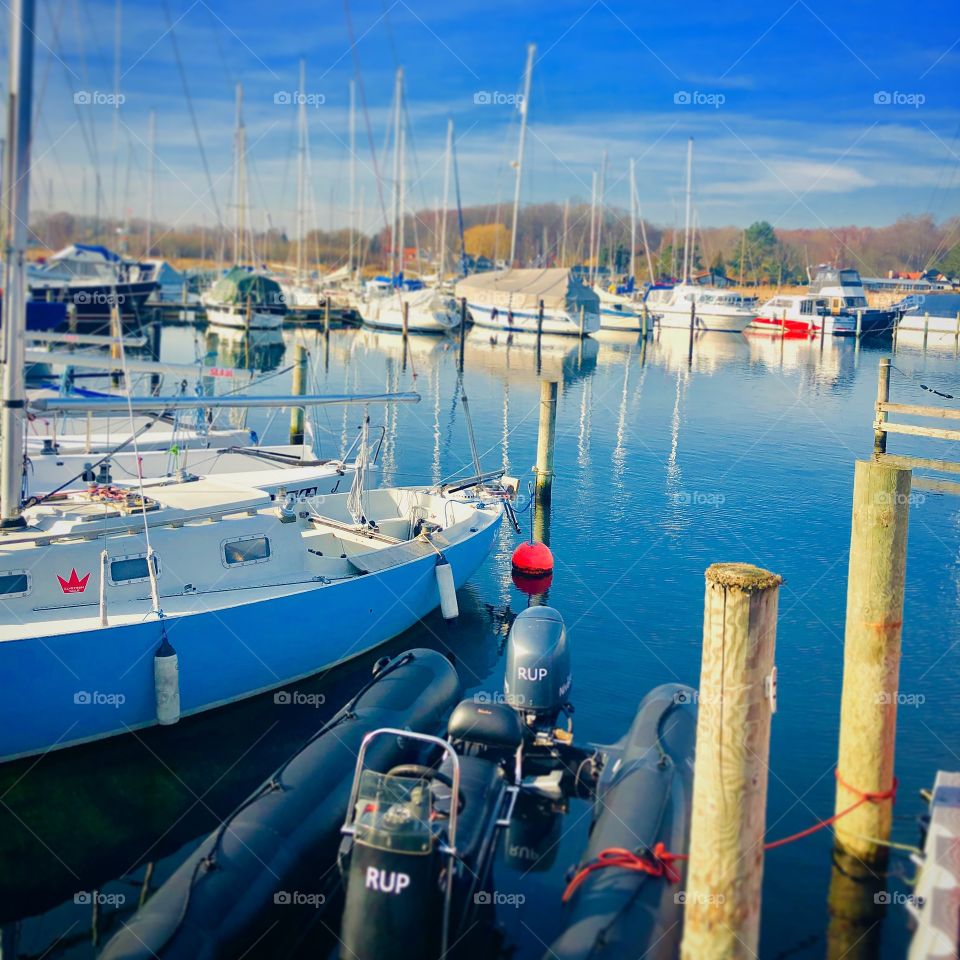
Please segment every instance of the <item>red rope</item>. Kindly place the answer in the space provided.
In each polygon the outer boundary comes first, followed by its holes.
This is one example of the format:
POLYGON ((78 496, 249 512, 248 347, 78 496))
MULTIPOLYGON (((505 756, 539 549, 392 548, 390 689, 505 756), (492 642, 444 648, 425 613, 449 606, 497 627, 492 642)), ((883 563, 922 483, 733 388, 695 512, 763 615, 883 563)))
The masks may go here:
MULTIPOLYGON (((679 871, 673 866, 674 862, 688 860, 690 855, 670 853, 661 841, 645 856, 620 848, 609 848, 600 852, 596 858, 579 869, 570 880, 561 899, 565 904, 591 873, 604 868, 616 867, 657 877, 663 877, 673 884, 680 881, 679 871)), ((894 800, 898 785, 897 778, 893 779, 892 787, 885 791, 861 791, 844 781, 837 770, 835 774, 838 784, 858 798, 852 805, 828 818, 819 821, 809 828, 765 844, 763 850, 768 851, 806 837, 833 824, 865 803, 877 803, 894 800)))

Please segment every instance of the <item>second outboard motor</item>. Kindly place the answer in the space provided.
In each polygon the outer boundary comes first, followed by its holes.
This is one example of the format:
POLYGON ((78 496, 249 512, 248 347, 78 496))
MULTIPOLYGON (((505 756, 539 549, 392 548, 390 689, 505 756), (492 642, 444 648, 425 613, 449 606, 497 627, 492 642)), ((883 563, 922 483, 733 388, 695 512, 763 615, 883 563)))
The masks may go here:
POLYGON ((385 775, 371 770, 363 771, 355 809, 354 832, 341 933, 340 957, 346 960, 435 960, 440 956, 443 904, 439 877, 441 858, 431 826, 432 808, 430 781, 419 776, 403 776, 407 769, 413 774, 416 768, 399 768, 385 775))
POLYGON ((504 687, 507 701, 530 722, 553 724, 561 712, 568 704, 572 683, 569 648, 563 618, 556 609, 546 606, 534 606, 523 610, 515 619, 508 636, 504 687))

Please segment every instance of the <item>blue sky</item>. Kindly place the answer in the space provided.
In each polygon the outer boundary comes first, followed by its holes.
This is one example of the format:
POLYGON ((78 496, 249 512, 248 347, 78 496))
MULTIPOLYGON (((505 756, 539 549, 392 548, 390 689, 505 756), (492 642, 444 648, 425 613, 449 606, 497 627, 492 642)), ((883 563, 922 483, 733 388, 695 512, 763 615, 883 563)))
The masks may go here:
MULTIPOLYGON (((464 204, 510 201, 519 114, 509 103, 476 103, 477 93, 514 94, 520 89, 527 42, 537 43, 523 202, 589 198, 591 172, 609 152, 608 202, 627 205, 627 160, 636 158, 641 203, 646 217, 667 225, 681 214, 686 138, 695 137, 695 204, 700 224, 743 225, 763 217, 782 227, 887 224, 903 214, 933 212, 939 219, 958 214, 960 27, 943 5, 779 0, 773 3, 687 3, 683 9, 618 0, 554 0, 548 3, 411 0, 350 0, 353 29, 369 121, 378 153, 383 146, 395 68, 404 65, 412 133, 409 206, 432 206, 441 195, 443 142, 448 115, 455 120, 464 204)), ((234 84, 243 81, 255 222, 294 227, 296 108, 275 102, 276 94, 296 90, 299 57, 307 58, 307 92, 323 102, 310 109, 312 225, 345 224, 347 217, 347 100, 354 64, 343 3, 209 3, 204 0, 167 0, 217 198, 211 201, 162 3, 122 0, 120 58, 122 106, 73 103, 78 92, 101 98, 114 92, 114 0, 38 0, 36 91, 40 100, 33 182, 33 206, 46 209, 51 188, 54 208, 93 211, 94 169, 100 170, 105 207, 146 213, 147 113, 157 111, 158 217, 187 224, 230 219, 234 84), (88 148, 83 126, 97 143, 88 148)), ((358 149, 368 230, 381 220, 363 114, 358 149)))

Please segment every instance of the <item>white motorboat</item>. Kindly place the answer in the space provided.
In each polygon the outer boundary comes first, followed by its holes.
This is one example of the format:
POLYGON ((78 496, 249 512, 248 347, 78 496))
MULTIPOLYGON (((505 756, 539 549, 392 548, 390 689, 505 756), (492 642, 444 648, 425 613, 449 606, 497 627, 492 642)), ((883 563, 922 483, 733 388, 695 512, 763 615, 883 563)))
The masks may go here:
POLYGON ((211 325, 244 330, 261 330, 280 329, 287 308, 284 295, 280 286, 275 280, 262 274, 235 267, 218 280, 200 297, 208 320, 211 325))
POLYGON ((756 317, 756 301, 726 290, 686 283, 670 286, 654 286, 649 289, 644 300, 651 313, 657 315, 657 322, 661 327, 689 329, 692 323, 696 331, 742 333, 756 317))
POLYGON ((436 289, 378 291, 374 289, 361 303, 360 312, 364 324, 373 328, 402 331, 404 324, 404 312, 407 318, 407 329, 409 333, 446 333, 457 329, 460 323, 460 312, 453 297, 436 289))

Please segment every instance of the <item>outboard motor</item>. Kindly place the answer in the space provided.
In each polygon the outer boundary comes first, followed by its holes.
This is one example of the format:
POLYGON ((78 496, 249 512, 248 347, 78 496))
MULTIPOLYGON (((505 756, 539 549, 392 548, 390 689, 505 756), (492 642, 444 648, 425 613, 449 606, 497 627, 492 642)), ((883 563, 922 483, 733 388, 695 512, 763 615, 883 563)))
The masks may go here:
POLYGON ((561 712, 567 708, 572 684, 569 648, 563 618, 556 609, 546 606, 534 606, 523 610, 515 619, 508 636, 504 687, 507 701, 524 717, 529 725, 539 728, 552 728, 561 712))
POLYGON ((356 798, 353 839, 341 933, 340 960, 438 960, 441 950, 443 899, 440 881, 441 854, 431 825, 432 797, 429 780, 421 776, 404 776, 405 771, 416 772, 413 765, 383 774, 365 769, 356 798))

